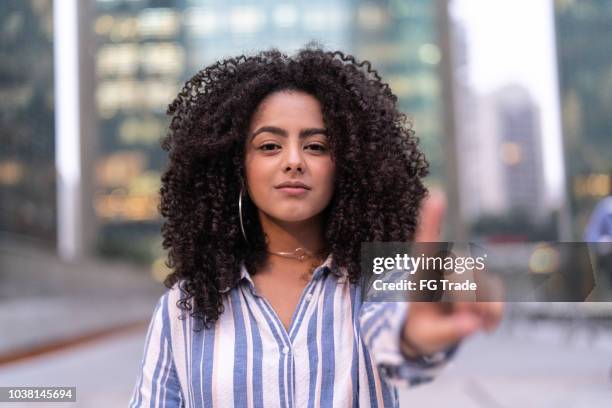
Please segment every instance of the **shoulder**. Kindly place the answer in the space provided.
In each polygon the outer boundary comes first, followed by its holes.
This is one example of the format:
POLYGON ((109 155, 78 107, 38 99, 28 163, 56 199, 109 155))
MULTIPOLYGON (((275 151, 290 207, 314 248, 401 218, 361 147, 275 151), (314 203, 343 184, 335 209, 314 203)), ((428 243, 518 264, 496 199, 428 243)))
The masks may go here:
POLYGON ((180 306, 180 301, 184 296, 181 291, 180 282, 178 282, 170 288, 167 288, 157 301, 149 327, 149 332, 148 337, 158 339, 154 342, 161 344, 167 341, 171 349, 175 352, 180 352, 186 336, 190 335, 190 329, 192 326, 192 320, 189 311, 183 310, 180 306))
MULTIPOLYGON (((193 305, 193 299, 187 299, 187 293, 184 288, 185 280, 178 281, 164 292, 159 299, 157 306, 157 314, 159 318, 163 320, 163 324, 173 336, 182 335, 190 336, 192 330, 208 329, 203 324, 201 318, 193 315, 194 306, 193 305)), ((218 319, 227 318, 227 308, 228 298, 235 292, 239 290, 236 286, 223 296, 225 312, 220 315, 218 319)))
POLYGON ((179 307, 179 301, 184 297, 183 292, 181 289, 181 281, 174 284, 171 288, 167 288, 158 299, 153 314, 153 321, 159 325, 159 326, 168 328, 171 326, 172 320, 176 319, 185 312, 179 307))

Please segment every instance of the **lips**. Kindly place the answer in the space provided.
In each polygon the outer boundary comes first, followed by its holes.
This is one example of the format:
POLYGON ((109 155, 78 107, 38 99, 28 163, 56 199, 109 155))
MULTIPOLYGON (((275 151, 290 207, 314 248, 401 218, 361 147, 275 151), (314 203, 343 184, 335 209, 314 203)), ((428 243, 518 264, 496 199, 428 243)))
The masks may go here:
POLYGON ((276 186, 275 187, 275 188, 280 189, 285 189, 283 188, 290 189, 301 189, 310 190, 311 188, 307 185, 303 183, 295 181, 291 181, 289 182, 284 182, 276 186))
POLYGON ((299 197, 306 195, 309 191, 308 189, 300 187, 283 187, 276 189, 280 192, 286 195, 291 196, 296 196, 294 197, 301 196, 299 197))
POLYGON ((311 188, 307 185, 303 183, 296 181, 289 181, 280 184, 275 187, 279 191, 288 196, 295 197, 302 197, 306 195, 311 188))

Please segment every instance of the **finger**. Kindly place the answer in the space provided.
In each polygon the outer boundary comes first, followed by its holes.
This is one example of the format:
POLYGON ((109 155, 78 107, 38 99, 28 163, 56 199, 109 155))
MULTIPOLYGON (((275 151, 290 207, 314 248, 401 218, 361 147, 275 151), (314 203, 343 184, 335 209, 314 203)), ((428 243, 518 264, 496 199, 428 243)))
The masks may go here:
POLYGON ((469 312, 473 309, 472 303, 475 303, 473 302, 461 301, 457 301, 452 303, 453 307, 452 312, 458 313, 462 313, 469 312))
POLYGON ((455 343, 479 330, 482 326, 483 322, 479 316, 468 313, 456 313, 439 320, 432 328, 432 336, 435 336, 439 343, 446 345, 454 344, 455 343))
POLYGON ((432 190, 430 194, 424 200, 421 210, 415 238, 415 242, 436 242, 439 238, 442 222, 446 207, 446 199, 444 194, 440 191, 432 190))
POLYGON ((489 332, 493 331, 499 323, 503 314, 503 310, 504 304, 501 302, 457 302, 453 310, 458 313, 467 313, 472 314, 478 317, 482 320, 482 325, 485 330, 489 332))
POLYGON ((457 342, 463 338, 479 330, 482 326, 482 320, 479 315, 473 312, 457 312, 450 314, 443 314, 432 303, 424 303, 414 304, 413 302, 408 320, 408 327, 412 341, 418 345, 421 350, 439 350, 457 342))
POLYGON ((489 332, 493 331, 499 324, 502 318, 504 305, 503 302, 482 302, 486 305, 483 313, 484 317, 484 325, 485 329, 489 332))

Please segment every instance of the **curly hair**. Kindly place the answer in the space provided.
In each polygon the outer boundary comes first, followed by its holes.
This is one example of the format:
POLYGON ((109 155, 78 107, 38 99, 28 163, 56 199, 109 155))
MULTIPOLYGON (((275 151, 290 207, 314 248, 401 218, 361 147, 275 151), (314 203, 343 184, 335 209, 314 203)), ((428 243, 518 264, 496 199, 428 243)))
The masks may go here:
POLYGON ((427 192, 421 180, 428 174, 428 163, 420 149, 410 121, 397 109, 397 98, 367 60, 360 62, 340 51, 330 52, 309 44, 291 57, 275 49, 227 59, 204 68, 187 81, 166 112, 172 116, 167 136, 161 142, 169 157, 169 163, 162 176, 160 211, 165 220, 162 227, 163 248, 168 250, 167 266, 172 270, 163 283, 169 289, 178 282, 183 295, 177 306, 202 322, 206 328, 216 321, 223 312, 224 289, 233 287, 239 279, 241 260, 253 275, 266 261, 265 240, 254 203, 244 203, 243 214, 249 244, 242 237, 238 212, 238 199, 241 187, 245 185, 244 156, 245 139, 252 115, 264 97, 274 92, 285 90, 298 90, 313 95, 320 102, 336 171, 333 197, 325 212, 323 229, 326 249, 333 254, 333 273, 338 274, 337 267, 346 268, 349 280, 354 283, 360 278, 360 250, 362 242, 412 241, 414 237, 420 204, 427 192))

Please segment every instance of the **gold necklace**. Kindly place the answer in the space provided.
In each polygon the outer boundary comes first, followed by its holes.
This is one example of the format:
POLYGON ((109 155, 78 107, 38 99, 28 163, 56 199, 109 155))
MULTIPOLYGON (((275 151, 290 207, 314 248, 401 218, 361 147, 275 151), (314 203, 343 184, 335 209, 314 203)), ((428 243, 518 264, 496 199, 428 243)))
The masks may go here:
POLYGON ((280 252, 268 251, 270 250, 266 251, 269 253, 288 258, 297 259, 300 261, 303 261, 310 258, 312 258, 315 256, 313 254, 305 250, 304 248, 299 247, 294 250, 295 251, 288 252, 278 251, 280 252))
POLYGON ((302 262, 308 259, 312 260, 310 265, 308 269, 302 274, 301 278, 306 282, 310 280, 313 272, 321 261, 321 259, 319 259, 313 254, 298 246, 294 251, 290 252, 286 252, 280 251, 276 252, 272 251, 266 251, 269 253, 288 258, 297 259, 302 262))

